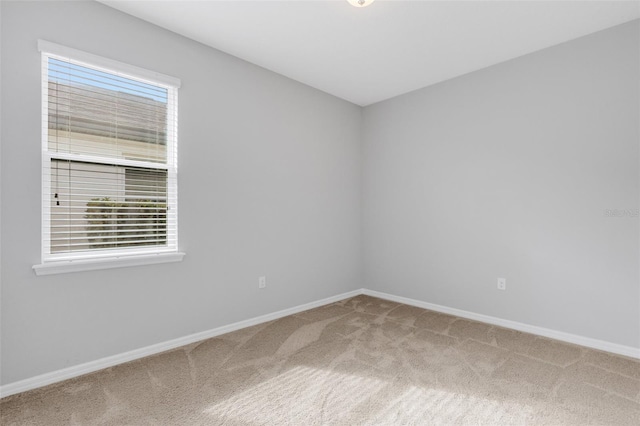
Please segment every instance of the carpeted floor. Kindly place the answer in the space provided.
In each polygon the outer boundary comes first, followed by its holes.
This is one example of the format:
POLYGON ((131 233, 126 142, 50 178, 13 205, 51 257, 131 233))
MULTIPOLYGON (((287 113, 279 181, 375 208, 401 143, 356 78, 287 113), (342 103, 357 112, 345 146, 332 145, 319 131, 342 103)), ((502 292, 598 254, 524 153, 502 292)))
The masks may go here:
POLYGON ((1 425, 303 425, 426 425, 449 424, 500 425, 532 424, 619 425, 640 425, 640 361, 366 296, 357 297, 249 328, 2 400, 0 420, 1 425))

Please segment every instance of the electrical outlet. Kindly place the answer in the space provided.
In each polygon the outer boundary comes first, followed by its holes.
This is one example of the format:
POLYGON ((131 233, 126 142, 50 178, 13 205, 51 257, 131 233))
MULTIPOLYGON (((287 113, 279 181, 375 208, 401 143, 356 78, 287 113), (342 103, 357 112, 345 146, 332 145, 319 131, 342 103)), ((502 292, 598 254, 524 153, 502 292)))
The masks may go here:
POLYGON ((497 281, 497 289, 500 290, 506 290, 506 279, 504 278, 498 278, 497 281))
POLYGON ((260 279, 259 280, 258 287, 259 288, 261 289, 266 287, 266 276, 262 276, 258 278, 260 279))

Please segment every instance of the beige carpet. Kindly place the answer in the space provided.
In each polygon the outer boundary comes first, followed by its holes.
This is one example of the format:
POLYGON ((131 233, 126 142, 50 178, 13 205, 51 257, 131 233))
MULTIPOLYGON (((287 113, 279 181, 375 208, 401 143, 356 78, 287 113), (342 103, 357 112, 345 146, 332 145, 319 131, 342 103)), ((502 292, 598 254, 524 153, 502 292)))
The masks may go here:
POLYGON ((37 390, 6 398, 0 404, 2 425, 320 425, 422 425, 455 424, 492 425, 541 424, 575 424, 640 425, 640 361, 365 296, 357 297, 232 333, 37 390))

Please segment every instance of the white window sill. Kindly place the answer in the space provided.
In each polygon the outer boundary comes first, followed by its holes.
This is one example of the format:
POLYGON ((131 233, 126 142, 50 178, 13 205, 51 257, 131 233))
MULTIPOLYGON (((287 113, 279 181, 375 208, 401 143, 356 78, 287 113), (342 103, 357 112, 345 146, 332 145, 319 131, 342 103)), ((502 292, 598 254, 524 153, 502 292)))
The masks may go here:
POLYGON ((33 266, 34 272, 38 275, 46 275, 68 273, 74 272, 95 270, 136 266, 162 263, 181 262, 186 253, 178 252, 176 253, 164 253, 144 255, 133 255, 109 258, 93 259, 84 259, 48 262, 33 266))

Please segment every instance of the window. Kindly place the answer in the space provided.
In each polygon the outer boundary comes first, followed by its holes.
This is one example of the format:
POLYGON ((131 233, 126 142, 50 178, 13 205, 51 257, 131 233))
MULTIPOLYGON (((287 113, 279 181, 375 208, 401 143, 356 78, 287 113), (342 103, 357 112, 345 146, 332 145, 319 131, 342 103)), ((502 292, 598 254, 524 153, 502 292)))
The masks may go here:
POLYGON ((43 104, 42 133, 42 264, 34 267, 37 273, 51 273, 165 261, 181 260, 183 253, 178 253, 177 200, 177 90, 180 84, 177 79, 43 41, 39 41, 39 48, 42 53, 42 100, 43 104))

